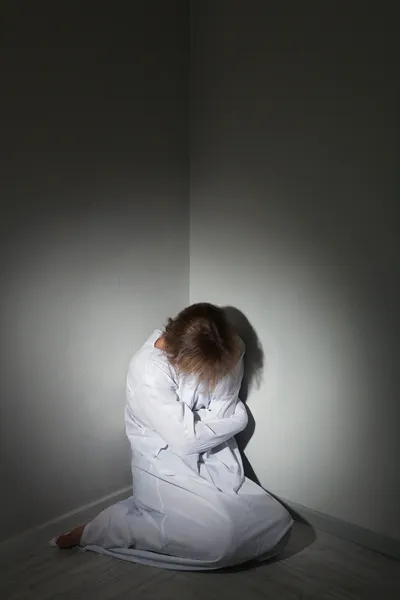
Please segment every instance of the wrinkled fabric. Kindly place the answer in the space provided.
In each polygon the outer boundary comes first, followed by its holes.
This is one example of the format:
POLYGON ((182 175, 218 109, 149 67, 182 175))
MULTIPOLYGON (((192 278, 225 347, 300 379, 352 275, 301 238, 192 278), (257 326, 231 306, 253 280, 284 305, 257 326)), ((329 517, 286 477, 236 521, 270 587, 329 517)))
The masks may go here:
POLYGON ((292 519, 284 507, 260 487, 245 477, 242 460, 234 436, 247 426, 247 413, 238 395, 243 374, 243 346, 241 357, 232 373, 219 382, 212 395, 201 390, 194 378, 180 376, 168 362, 164 353, 153 345, 163 332, 156 329, 130 362, 126 385, 127 401, 125 415, 126 433, 132 448, 132 469, 133 488, 131 497, 104 510, 85 527, 81 542, 82 549, 103 553, 134 562, 172 569, 193 570, 219 569, 255 559, 264 559, 274 555, 274 550, 291 527, 292 519))

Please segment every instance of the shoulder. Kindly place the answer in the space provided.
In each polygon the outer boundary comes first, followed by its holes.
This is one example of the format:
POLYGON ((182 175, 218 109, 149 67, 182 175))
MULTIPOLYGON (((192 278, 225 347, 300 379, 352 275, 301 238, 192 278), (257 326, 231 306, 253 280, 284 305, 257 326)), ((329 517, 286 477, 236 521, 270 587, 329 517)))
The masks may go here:
POLYGON ((165 385, 172 386, 174 382, 170 366, 167 360, 163 355, 156 354, 149 357, 143 366, 143 375, 144 383, 151 385, 165 385))
POLYGON ((161 334, 160 330, 156 329, 149 335, 145 341, 132 356, 129 362, 128 373, 133 374, 141 380, 146 370, 146 365, 152 360, 156 361, 164 358, 154 346, 154 343, 161 334))

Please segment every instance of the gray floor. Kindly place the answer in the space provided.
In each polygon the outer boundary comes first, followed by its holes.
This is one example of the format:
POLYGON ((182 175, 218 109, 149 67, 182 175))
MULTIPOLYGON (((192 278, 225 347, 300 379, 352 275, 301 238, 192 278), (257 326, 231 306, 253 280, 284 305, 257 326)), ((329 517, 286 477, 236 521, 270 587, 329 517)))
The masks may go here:
MULTIPOLYGON (((200 573, 175 572, 144 567, 79 550, 61 551, 46 544, 49 534, 49 529, 2 546, 0 560, 1 577, 0 596, 2 600, 36 599, 40 600, 73 599, 128 599, 177 600, 181 598, 185 600, 253 600, 272 599, 281 600, 298 599, 339 600, 400 599, 400 563, 358 546, 313 529, 306 525, 295 523, 292 536, 280 559, 254 568, 239 569, 228 572, 200 573)), ((54 526, 51 535, 59 532, 54 526)))

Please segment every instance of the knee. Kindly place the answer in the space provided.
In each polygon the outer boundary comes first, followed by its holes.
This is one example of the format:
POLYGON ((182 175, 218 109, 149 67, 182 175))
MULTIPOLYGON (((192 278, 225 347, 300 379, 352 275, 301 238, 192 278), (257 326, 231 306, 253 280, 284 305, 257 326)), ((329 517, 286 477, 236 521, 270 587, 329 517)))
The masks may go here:
POLYGON ((287 509, 281 504, 279 504, 279 510, 277 513, 277 523, 279 527, 283 530, 285 530, 290 529, 293 524, 293 519, 291 515, 287 509))
POLYGON ((220 564, 226 563, 227 561, 234 551, 235 547, 235 528, 234 523, 230 518, 226 517, 222 520, 209 531, 208 550, 208 555, 207 560, 213 563, 217 566, 220 564))

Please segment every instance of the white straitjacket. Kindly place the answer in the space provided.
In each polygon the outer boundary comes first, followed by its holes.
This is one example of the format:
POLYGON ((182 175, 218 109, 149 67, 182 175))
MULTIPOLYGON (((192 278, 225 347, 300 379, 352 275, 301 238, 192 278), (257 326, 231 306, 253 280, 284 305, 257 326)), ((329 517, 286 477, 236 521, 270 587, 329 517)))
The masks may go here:
POLYGON ((81 542, 82 549, 108 554, 123 559, 158 567, 187 570, 216 569, 242 563, 255 558, 262 560, 274 555, 274 549, 292 526, 292 518, 281 504, 260 487, 244 476, 242 461, 234 436, 247 426, 247 413, 238 395, 243 374, 243 351, 234 371, 220 382, 212 395, 203 393, 191 377, 179 377, 162 351, 153 345, 163 332, 155 330, 131 360, 126 381, 127 401, 125 415, 126 433, 132 448, 132 469, 133 485, 132 496, 104 510, 86 526, 81 542))

